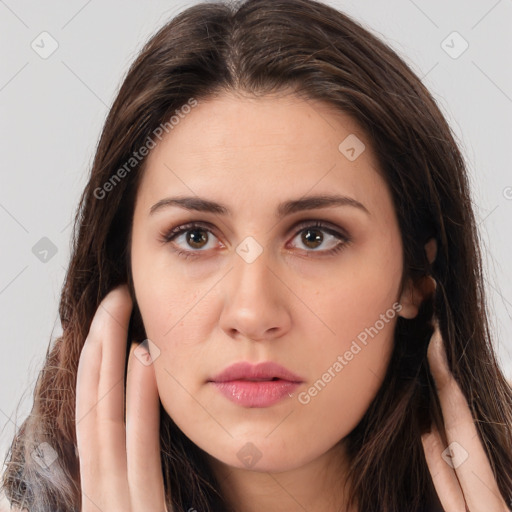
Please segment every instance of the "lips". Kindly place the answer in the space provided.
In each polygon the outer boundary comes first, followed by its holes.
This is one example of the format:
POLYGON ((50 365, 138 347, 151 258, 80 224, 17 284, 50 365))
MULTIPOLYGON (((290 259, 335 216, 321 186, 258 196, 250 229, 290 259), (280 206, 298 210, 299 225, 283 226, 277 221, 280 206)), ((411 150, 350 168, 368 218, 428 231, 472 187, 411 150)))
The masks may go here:
POLYGON ((210 379, 210 381, 219 383, 238 380, 256 381, 265 381, 280 380, 298 383, 303 382, 302 378, 279 364, 272 362, 264 362, 254 365, 248 362, 239 362, 228 367, 217 375, 210 379))
POLYGON ((208 381, 223 395, 238 406, 251 407, 268 407, 291 395, 303 381, 301 377, 280 365, 272 362, 266 362, 254 365, 244 361, 230 366, 208 381))

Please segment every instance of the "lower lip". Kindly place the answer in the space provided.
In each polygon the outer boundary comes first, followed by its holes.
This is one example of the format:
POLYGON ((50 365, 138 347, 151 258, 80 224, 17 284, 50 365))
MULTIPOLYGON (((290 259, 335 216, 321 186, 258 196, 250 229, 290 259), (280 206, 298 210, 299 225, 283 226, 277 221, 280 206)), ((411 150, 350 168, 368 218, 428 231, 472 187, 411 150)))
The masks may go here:
POLYGON ((234 381, 218 382, 211 382, 219 391, 230 400, 237 404, 247 407, 268 407, 280 401, 296 390, 300 383, 283 380, 267 381, 259 381, 235 380, 234 381))

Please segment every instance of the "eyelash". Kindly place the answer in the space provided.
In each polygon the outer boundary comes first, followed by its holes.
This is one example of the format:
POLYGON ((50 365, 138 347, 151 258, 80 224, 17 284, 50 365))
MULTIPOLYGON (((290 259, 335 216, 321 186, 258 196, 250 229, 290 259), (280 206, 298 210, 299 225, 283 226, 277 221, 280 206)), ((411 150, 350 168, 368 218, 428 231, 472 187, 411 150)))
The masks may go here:
MULTIPOLYGON (((298 228, 293 237, 294 238, 300 233, 309 229, 315 229, 324 231, 343 241, 331 249, 323 251, 311 250, 305 252, 314 252, 323 253, 324 256, 336 254, 350 244, 352 240, 347 236, 334 230, 328 225, 321 221, 304 221, 299 224, 298 228)), ((210 227, 207 223, 199 222, 191 222, 160 233, 159 241, 163 244, 167 244, 183 233, 199 228, 207 231, 213 234, 210 227)), ((201 256, 197 253, 206 252, 199 249, 190 251, 173 248, 172 250, 176 252, 178 256, 186 258, 193 258, 201 256)))

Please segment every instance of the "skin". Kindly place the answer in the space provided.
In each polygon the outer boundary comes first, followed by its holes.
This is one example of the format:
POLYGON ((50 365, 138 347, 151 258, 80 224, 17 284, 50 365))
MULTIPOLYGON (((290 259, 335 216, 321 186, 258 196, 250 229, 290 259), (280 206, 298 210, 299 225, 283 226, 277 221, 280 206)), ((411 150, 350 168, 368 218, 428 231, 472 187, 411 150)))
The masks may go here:
MULTIPOLYGON (((123 365, 128 323, 133 305, 125 285, 110 292, 98 309, 80 359, 77 389, 77 432, 84 510, 97 510, 94 504, 109 510, 163 510, 163 485, 159 460, 158 401, 187 436, 207 453, 226 497, 238 511, 275 510, 347 510, 340 484, 346 477, 343 439, 357 425, 380 387, 391 355, 397 313, 379 330, 325 387, 305 404, 298 400, 351 346, 356 337, 399 302, 401 317, 414 318, 423 296, 433 288, 409 283, 400 291, 403 267, 401 237, 391 197, 368 139, 352 119, 319 102, 304 101, 294 96, 276 96, 254 99, 224 95, 200 104, 150 153, 138 193, 133 220, 131 255, 136 298, 150 343, 150 357, 144 366, 131 349, 127 377, 126 429, 123 418, 123 365), (266 408, 247 408, 226 399, 207 380, 235 361, 276 361, 304 379, 296 394, 266 408), (347 206, 298 211, 277 221, 275 214, 278 203, 316 193, 346 195, 362 203, 369 212, 347 206), (150 208, 165 197, 199 196, 228 205, 231 215, 187 211, 173 205, 150 214, 150 208), (324 221, 333 230, 347 234, 350 240, 339 253, 328 255, 326 251, 340 242, 322 228, 314 228, 324 241, 308 247, 301 221, 324 221), (193 221, 211 223, 197 229, 208 238, 202 246, 190 246, 184 233, 166 244, 158 240, 164 232, 193 221), (339 143, 353 133, 367 146, 353 162, 338 150, 339 143), (235 251, 251 235, 264 251, 250 264, 235 251), (251 468, 236 454, 249 442, 262 457, 251 468), (172 248, 199 254, 194 258, 183 259, 172 248)), ((449 439, 456 439, 475 456, 454 470, 443 462, 438 432, 423 439, 436 487, 445 510, 463 510, 464 499, 473 510, 506 510, 490 470, 463 396, 452 377, 443 372, 438 330, 428 356, 438 387, 449 439), (472 469, 480 475, 489 490, 473 486, 472 469)), ((435 257, 435 244, 425 247, 430 260, 435 257)))

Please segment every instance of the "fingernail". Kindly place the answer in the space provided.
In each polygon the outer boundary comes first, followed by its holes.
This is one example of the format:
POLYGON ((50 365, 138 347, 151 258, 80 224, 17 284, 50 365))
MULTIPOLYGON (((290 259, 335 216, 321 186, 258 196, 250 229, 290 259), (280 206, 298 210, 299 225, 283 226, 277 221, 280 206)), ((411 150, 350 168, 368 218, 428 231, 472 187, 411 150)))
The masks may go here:
POLYGON ((437 382, 448 378, 452 375, 449 367, 443 340, 437 319, 433 320, 434 327, 434 331, 431 338, 428 349, 428 358, 431 365, 430 370, 437 382))

